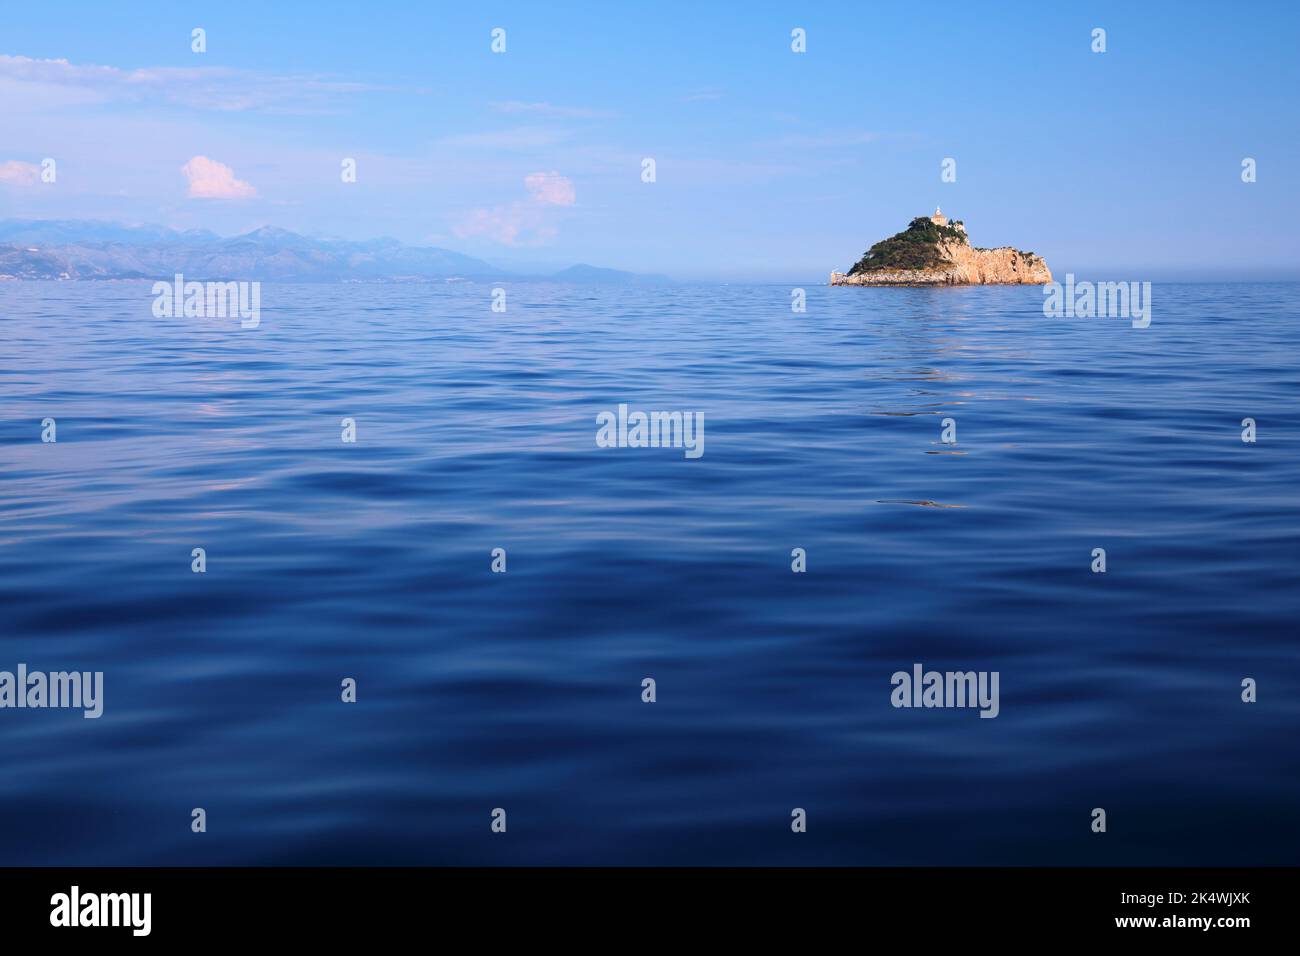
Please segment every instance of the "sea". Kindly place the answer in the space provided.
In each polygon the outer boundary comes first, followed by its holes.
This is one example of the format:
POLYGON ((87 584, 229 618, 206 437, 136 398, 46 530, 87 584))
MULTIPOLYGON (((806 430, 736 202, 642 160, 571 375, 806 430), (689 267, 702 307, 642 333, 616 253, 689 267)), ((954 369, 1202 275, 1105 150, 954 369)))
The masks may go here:
POLYGON ((1300 370, 1300 284, 1154 284, 1148 328, 1121 318, 1045 317, 1040 287, 869 288, 808 286, 802 313, 788 284, 578 285, 480 282, 261 286, 261 321, 156 315, 149 282, 0 282, 0 671, 103 673, 102 716, 74 708, 0 707, 0 865, 1208 865, 1300 863, 1300 370), (620 408, 702 415, 703 450, 597 444, 600 416, 620 408), (999 675, 996 717, 969 706, 897 707, 895 674, 931 671, 999 675))

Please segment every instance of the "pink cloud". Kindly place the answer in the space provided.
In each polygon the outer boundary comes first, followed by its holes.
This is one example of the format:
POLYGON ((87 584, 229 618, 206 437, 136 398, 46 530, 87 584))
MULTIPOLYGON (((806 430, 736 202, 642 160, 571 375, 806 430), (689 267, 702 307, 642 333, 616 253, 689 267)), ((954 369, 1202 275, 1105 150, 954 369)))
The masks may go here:
POLYGON ((524 183, 529 195, 529 200, 471 210, 453 230, 459 238, 481 237, 509 246, 542 244, 556 237, 557 229, 548 219, 548 211, 553 207, 570 207, 576 205, 576 192, 572 181, 555 171, 530 173, 525 177, 524 183))
POLYGON ((459 238, 483 237, 505 245, 520 245, 520 234, 529 223, 529 212, 522 203, 514 203, 507 206, 500 206, 476 209, 466 214, 463 220, 455 226, 455 233, 459 238))
POLYGON ((222 163, 203 156, 194 156, 181 169, 189 181, 189 194, 190 198, 225 199, 253 198, 257 196, 257 191, 252 185, 235 177, 233 169, 222 163))
POLYGON ((525 184, 534 201, 544 205, 573 206, 576 201, 576 194, 572 181, 553 171, 548 173, 540 172, 532 173, 525 177, 525 184))
POLYGON ((0 183, 21 186, 34 185, 40 183, 40 167, 33 164, 12 160, 0 163, 0 183))

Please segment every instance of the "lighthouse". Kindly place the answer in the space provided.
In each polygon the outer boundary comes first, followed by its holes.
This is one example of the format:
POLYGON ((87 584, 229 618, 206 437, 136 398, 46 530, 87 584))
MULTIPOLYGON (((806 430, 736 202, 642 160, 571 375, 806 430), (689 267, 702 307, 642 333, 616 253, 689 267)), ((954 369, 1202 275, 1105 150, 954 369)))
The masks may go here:
POLYGON ((965 229, 963 224, 959 221, 951 221, 942 215, 940 208, 937 205, 934 215, 930 217, 930 221, 935 225, 941 227, 950 226, 965 235, 965 229))

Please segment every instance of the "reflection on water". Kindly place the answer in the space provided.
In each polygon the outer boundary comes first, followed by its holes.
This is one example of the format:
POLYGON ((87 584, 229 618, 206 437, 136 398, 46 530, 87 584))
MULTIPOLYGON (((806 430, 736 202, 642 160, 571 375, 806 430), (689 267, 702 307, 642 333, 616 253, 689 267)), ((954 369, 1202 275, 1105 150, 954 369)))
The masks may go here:
POLYGON ((879 499, 876 503, 887 504, 903 504, 927 507, 940 508, 960 508, 966 506, 958 504, 948 504, 925 500, 889 499, 879 499))

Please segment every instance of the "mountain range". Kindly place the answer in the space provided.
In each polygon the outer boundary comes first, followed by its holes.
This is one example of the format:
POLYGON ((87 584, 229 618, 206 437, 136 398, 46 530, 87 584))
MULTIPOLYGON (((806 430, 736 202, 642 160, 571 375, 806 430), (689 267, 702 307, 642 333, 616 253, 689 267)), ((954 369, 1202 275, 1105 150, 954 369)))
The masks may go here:
POLYGON ((303 282, 366 281, 417 281, 463 279, 536 279, 587 284, 654 283, 666 278, 580 264, 550 275, 522 275, 497 268, 490 263, 443 248, 408 245, 391 238, 357 241, 308 237, 270 225, 239 236, 223 237, 205 230, 176 231, 166 227, 83 220, 0 220, 0 279, 166 279, 179 272, 193 280, 258 280, 303 282))

